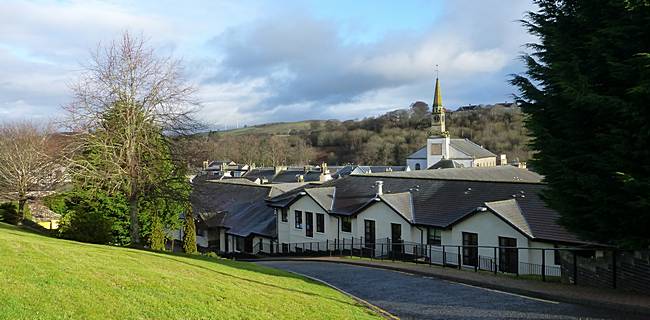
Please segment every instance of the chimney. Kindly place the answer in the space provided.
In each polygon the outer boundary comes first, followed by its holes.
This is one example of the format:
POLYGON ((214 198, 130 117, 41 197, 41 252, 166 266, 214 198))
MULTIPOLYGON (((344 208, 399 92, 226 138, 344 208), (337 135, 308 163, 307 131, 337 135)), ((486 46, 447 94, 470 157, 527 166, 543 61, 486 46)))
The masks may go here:
POLYGON ((203 162, 203 168, 204 170, 207 169, 209 162, 210 161, 206 160, 204 161, 203 162))
POLYGON ((383 195, 383 181, 377 181, 375 182, 376 190, 376 195, 378 196, 383 195))

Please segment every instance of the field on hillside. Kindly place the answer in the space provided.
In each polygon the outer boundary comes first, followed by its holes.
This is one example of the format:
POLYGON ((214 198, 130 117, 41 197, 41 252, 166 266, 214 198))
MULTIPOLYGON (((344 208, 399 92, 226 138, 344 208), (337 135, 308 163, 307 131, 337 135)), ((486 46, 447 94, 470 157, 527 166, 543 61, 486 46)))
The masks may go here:
POLYGON ((311 126, 311 122, 318 122, 323 123, 326 121, 318 120, 313 121, 305 121, 291 122, 273 123, 253 126, 249 126, 244 128, 233 129, 219 132, 224 135, 242 135, 246 134, 263 135, 287 135, 294 131, 309 130, 311 126))
POLYGON ((87 244, 50 238, 26 232, 0 222, 0 319, 324 319, 373 319, 378 317, 350 298, 330 288, 292 274, 247 263, 149 252, 123 248, 87 244))

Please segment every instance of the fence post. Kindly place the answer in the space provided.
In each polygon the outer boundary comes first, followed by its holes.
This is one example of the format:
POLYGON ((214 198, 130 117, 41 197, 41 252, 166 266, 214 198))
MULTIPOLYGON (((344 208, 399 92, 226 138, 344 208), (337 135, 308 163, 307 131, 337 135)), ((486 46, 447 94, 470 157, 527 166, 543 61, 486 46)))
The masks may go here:
POLYGON ((475 271, 476 273, 480 267, 480 258, 479 249, 477 245, 476 250, 476 259, 474 267, 475 271))
POLYGON ((381 244, 381 249, 380 249, 381 251, 380 256, 380 260, 383 260, 383 253, 384 249, 383 251, 384 247, 383 249, 384 244, 382 242, 381 244))
POLYGON ((351 247, 350 254, 351 258, 353 256, 354 244, 354 237, 352 237, 351 240, 351 247))
POLYGON ((574 285, 576 285, 579 283, 577 282, 578 276, 577 257, 576 251, 574 250, 572 251, 573 255, 573 271, 574 285))
POLYGON ((426 246, 425 244, 426 251, 427 249, 427 254, 429 258, 429 266, 433 265, 432 264, 432 255, 431 246, 427 244, 426 246))
POLYGON ((615 248, 612 252, 612 285, 615 290, 617 287, 617 251, 615 248))
POLYGON ((545 249, 541 249, 542 251, 542 281, 544 282, 546 279, 545 260, 545 249))
POLYGON ((462 268, 461 253, 461 246, 459 246, 457 247, 458 251, 458 257, 457 255, 458 261, 457 259, 458 265, 458 269, 460 270, 462 268))
POLYGON ((497 268, 498 270, 497 263, 497 247, 494 247, 494 273, 496 276, 497 272, 497 268))
POLYGON ((445 248, 446 248, 444 244, 442 247, 442 256, 443 254, 442 261, 442 265, 444 269, 446 265, 446 252, 445 248))
POLYGON ((343 256, 343 252, 345 249, 345 238, 343 238, 342 241, 342 249, 340 251, 341 256, 343 256))

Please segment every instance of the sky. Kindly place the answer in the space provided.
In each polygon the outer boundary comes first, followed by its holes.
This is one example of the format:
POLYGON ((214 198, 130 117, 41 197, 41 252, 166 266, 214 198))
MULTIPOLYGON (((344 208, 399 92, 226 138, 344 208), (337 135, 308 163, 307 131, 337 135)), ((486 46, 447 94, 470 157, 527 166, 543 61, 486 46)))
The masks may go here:
POLYGON ((487 104, 510 101, 517 90, 507 83, 511 74, 523 72, 525 68, 519 57, 525 50, 524 44, 536 41, 517 21, 534 8, 528 0, 367 0, 201 1, 91 1, 24 1, 0 0, 0 120, 48 120, 64 117, 62 106, 71 100, 69 87, 78 78, 83 65, 88 63, 91 51, 100 44, 116 39, 125 31, 145 36, 158 54, 182 59, 185 79, 197 87, 196 98, 202 103, 196 118, 214 129, 273 122, 315 119, 358 119, 405 107, 416 101, 432 102, 437 64, 444 104, 450 110, 469 104, 487 104))

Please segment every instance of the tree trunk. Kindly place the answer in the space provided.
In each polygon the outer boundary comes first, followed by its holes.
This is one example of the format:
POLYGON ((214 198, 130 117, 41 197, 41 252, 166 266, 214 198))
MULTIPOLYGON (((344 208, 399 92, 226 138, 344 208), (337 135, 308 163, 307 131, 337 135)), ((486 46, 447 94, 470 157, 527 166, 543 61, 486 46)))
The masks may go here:
POLYGON ((136 246, 140 246, 139 224, 138 213, 138 196, 131 196, 129 200, 130 212, 130 234, 132 245, 136 246))
POLYGON ((18 225, 22 225, 25 217, 25 207, 27 199, 23 196, 20 196, 19 198, 18 205, 18 209, 16 223, 18 225))

